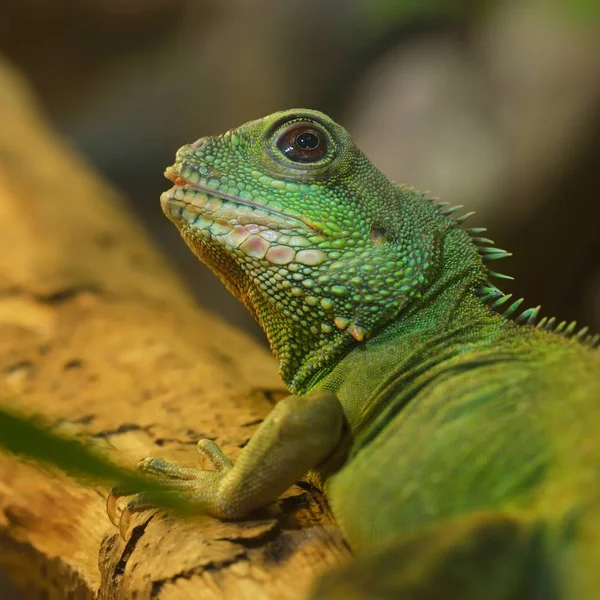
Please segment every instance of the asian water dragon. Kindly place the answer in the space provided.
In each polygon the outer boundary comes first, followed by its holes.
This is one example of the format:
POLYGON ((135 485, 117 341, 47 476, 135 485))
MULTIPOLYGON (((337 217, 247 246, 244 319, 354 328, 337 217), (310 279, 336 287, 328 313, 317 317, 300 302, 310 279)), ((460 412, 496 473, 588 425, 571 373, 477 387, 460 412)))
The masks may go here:
MULTIPOLYGON (((392 183, 369 162, 342 127, 320 112, 302 109, 279 112, 215 137, 205 137, 181 148, 166 175, 175 186, 161 196, 162 207, 195 254, 214 271, 259 321, 280 364, 280 374, 292 395, 279 402, 233 464, 212 441, 201 440, 198 451, 215 466, 215 471, 185 469, 151 457, 139 463, 141 471, 168 479, 174 494, 185 494, 201 511, 221 518, 238 520, 272 500, 305 474, 326 492, 332 511, 358 558, 318 582, 313 598, 463 598, 487 600, 517 598, 600 599, 600 366, 599 337, 552 319, 538 319, 539 307, 523 311, 491 282, 503 276, 488 269, 488 262, 507 255, 482 236, 484 228, 464 229, 466 217, 410 188, 392 183)), ((152 491, 130 497, 122 517, 154 505, 152 491)), ((114 520, 116 499, 126 491, 116 489, 108 502, 114 520)))

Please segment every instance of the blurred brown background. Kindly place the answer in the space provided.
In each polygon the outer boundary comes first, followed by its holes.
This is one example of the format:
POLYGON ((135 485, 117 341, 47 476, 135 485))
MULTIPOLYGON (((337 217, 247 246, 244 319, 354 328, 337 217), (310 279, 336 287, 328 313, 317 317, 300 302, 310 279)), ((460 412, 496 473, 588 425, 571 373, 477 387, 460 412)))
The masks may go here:
POLYGON ((1 0, 0 49, 29 79, 57 129, 130 198, 131 206, 178 265, 203 304, 260 335, 243 309, 189 252, 159 209, 158 196, 168 185, 161 175, 180 145, 285 107, 304 106, 322 109, 344 124, 377 166, 391 177, 478 212, 471 225, 488 226, 492 240, 517 255, 498 266, 518 279, 504 288, 526 298, 527 305, 543 304, 543 314, 581 322, 600 330, 600 9, 597 0, 519 0, 495 1, 419 0, 211 0, 1 0))
MULTIPOLYGON (((297 106, 321 108, 343 123, 376 165, 391 178, 427 190, 445 200, 478 210, 472 226, 487 226, 497 243, 517 255, 500 266, 517 280, 503 288, 526 298, 528 306, 543 304, 543 314, 578 320, 600 332, 600 3, 596 0, 285 0, 0 0, 0 50, 25 74, 57 129, 130 198, 132 208, 180 269, 202 303, 263 338, 243 308, 190 253, 159 209, 158 195, 170 185, 161 176, 180 145, 279 109, 297 106)), ((0 582, 0 598, 11 594, 0 582)))

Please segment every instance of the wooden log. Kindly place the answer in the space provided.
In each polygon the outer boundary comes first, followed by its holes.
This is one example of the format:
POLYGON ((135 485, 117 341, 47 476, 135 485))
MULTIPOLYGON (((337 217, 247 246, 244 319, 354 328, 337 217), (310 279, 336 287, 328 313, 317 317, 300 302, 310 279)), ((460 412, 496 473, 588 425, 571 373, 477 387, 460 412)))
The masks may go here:
MULTIPOLYGON (((23 410, 42 414, 62 430, 110 446, 115 454, 133 461, 152 454, 190 466, 196 465, 195 442, 202 437, 212 438, 233 460, 277 399, 285 394, 272 357, 251 339, 195 305, 162 256, 151 245, 120 195, 99 179, 92 169, 48 128, 20 76, 0 62, 0 397, 9 397, 23 410)), ((339 561, 348 551, 328 512, 323 498, 306 484, 288 491, 278 503, 248 521, 227 524, 207 517, 183 520, 151 511, 134 517, 130 538, 124 542, 105 514, 106 490, 82 485, 60 474, 43 472, 8 455, 0 455, 0 570, 26 592, 27 598, 278 599, 301 599, 318 571, 339 561)), ((148 199, 160 210, 157 197, 148 199)))

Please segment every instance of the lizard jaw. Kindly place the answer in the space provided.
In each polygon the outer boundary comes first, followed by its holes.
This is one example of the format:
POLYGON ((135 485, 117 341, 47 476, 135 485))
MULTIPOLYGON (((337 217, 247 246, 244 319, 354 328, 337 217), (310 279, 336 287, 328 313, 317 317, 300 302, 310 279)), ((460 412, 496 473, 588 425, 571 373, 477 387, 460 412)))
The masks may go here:
MULTIPOLYGON (((322 235, 322 231, 313 223, 304 217, 287 213, 253 201, 247 200, 211 187, 194 182, 181 175, 174 167, 167 167, 164 174, 166 178, 173 182, 174 187, 161 195, 161 204, 164 212, 170 218, 171 208, 170 204, 175 201, 183 201, 190 200, 183 197, 177 197, 177 190, 189 190, 193 192, 197 192, 199 196, 206 196, 209 201, 211 197, 217 198, 223 201, 232 203, 237 206, 247 207, 275 217, 269 220, 268 226, 275 228, 279 223, 279 227, 287 229, 300 226, 311 230, 315 233, 322 235)), ((204 208, 194 203, 190 205, 200 209, 204 208)), ((205 214, 204 209, 201 214, 205 214)))
POLYGON ((176 185, 161 195, 161 203, 164 213, 178 228, 197 254, 207 261, 207 244, 216 243, 229 249, 227 253, 238 250, 249 259, 264 259, 273 265, 284 265, 294 261, 309 266, 314 266, 327 261, 327 255, 323 250, 313 247, 314 239, 323 240, 324 236, 315 233, 301 218, 197 184, 168 169, 168 177, 176 185))

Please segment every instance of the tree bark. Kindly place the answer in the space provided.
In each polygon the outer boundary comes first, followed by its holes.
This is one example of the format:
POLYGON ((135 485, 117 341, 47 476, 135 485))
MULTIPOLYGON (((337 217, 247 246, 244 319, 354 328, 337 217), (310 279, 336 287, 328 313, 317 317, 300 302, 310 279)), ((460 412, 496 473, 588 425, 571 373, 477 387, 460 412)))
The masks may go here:
MULTIPOLYGON (((189 466, 196 465, 195 441, 204 436, 215 440, 233 460, 277 399, 285 394, 272 357, 252 340, 196 306, 166 262, 150 244, 120 195, 97 177, 87 164, 49 130, 19 76, 0 62, 0 395, 24 410, 43 414, 63 431, 95 440, 131 461, 153 454, 189 466)), ((123 541, 105 514, 106 490, 82 485, 60 474, 43 472, 8 455, 0 455, 0 569, 32 598, 285 599, 302 598, 316 572, 339 561, 348 552, 321 496, 307 486, 293 488, 275 505, 248 521, 227 524, 207 517, 183 520, 152 511, 135 516, 128 541, 123 541)))

